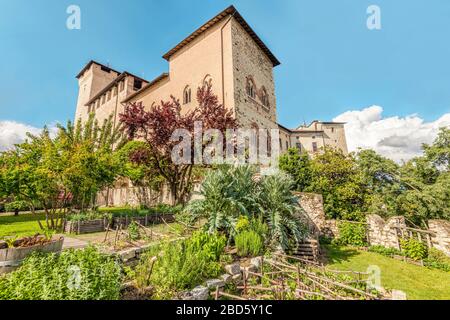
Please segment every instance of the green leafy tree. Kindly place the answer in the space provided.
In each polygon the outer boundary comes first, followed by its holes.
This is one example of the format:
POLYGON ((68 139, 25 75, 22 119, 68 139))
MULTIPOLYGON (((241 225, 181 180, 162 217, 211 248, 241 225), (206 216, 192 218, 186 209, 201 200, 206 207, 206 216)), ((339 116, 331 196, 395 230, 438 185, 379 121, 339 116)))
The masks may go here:
POLYGON ((300 191, 304 190, 311 184, 312 176, 311 161, 307 153, 300 153, 298 149, 294 148, 290 148, 286 153, 280 156, 279 161, 279 168, 285 172, 291 175, 294 181, 294 186, 295 190, 300 191))
MULTIPOLYGON (((116 178, 118 170, 113 155, 113 151, 119 140, 120 134, 118 130, 112 130, 111 117, 100 127, 92 114, 84 126, 79 122, 75 128, 69 121, 67 127, 59 126, 55 137, 51 136, 49 131, 46 127, 39 135, 28 134, 28 139, 11 150, 3 153, 0 158, 0 194, 14 201, 26 201, 31 209, 34 214, 37 206, 45 211, 46 217, 45 226, 50 229, 59 229, 66 214, 76 208, 83 210, 90 205, 94 205, 97 192, 112 184, 116 178)), ((39 220, 40 228, 45 228, 39 220)))
POLYGON ((440 129, 438 136, 435 140, 432 145, 423 144, 423 146, 425 157, 433 163, 436 167, 440 168, 445 171, 450 171, 450 128, 444 127, 440 129))
POLYGON ((323 194, 325 212, 329 218, 333 218, 351 220, 359 220, 363 219, 366 208, 365 204, 366 193, 361 172, 359 171, 353 154, 345 155, 339 150, 331 148, 325 148, 322 153, 316 155, 311 162, 312 172, 312 180, 310 185, 305 191, 323 194))

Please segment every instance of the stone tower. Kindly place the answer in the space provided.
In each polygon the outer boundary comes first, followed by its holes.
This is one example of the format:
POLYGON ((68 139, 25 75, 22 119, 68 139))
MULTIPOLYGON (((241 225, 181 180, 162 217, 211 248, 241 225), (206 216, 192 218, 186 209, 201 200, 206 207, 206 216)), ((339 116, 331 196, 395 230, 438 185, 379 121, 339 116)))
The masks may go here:
POLYGON ((80 118, 83 122, 88 117, 88 113, 86 111, 86 103, 110 83, 119 76, 119 72, 110 68, 109 67, 91 60, 81 71, 77 76, 79 88, 75 118, 76 123, 80 118))

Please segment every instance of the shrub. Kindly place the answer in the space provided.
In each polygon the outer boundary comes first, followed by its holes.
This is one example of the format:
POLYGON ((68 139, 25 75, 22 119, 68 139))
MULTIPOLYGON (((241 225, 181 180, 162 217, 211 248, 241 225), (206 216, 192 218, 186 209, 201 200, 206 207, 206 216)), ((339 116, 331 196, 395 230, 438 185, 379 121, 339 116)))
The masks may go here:
POLYGON ((111 257, 100 253, 94 247, 89 247, 83 250, 71 250, 65 251, 60 254, 47 254, 35 252, 25 260, 19 269, 0 278, 0 300, 118 300, 121 284, 121 270, 119 264, 111 257))
POLYGON ((367 245, 366 238, 366 225, 357 223, 353 223, 345 221, 340 221, 338 224, 339 233, 339 237, 333 240, 333 243, 340 245, 349 245, 353 246, 362 247, 367 245))
POLYGON ((28 203, 24 201, 13 201, 15 202, 10 202, 5 204, 5 211, 8 212, 15 212, 16 210, 20 212, 21 211, 26 211, 31 210, 28 208, 30 208, 28 203))
POLYGON ((238 255, 242 257, 252 256, 256 256, 260 255, 263 251, 264 247, 264 243, 262 237, 256 232, 252 230, 246 230, 237 234, 235 238, 235 243, 237 250, 238 255))
POLYGON ((420 241, 413 238, 412 238, 407 239, 405 238, 400 240, 400 244, 403 251, 406 256, 412 259, 417 260, 421 260, 427 257, 427 246, 420 241))
POLYGON ((447 256, 441 251, 435 248, 431 248, 428 252, 428 256, 424 261, 425 265, 432 268, 440 269, 444 271, 450 272, 450 258, 447 256))
POLYGON ((144 254, 137 268, 137 276, 148 274, 152 267, 151 274, 148 278, 148 283, 142 282, 141 286, 153 285, 155 292, 155 298, 160 299, 172 298, 178 291, 190 289, 201 283, 203 280, 220 275, 222 271, 219 261, 225 247, 226 238, 215 234, 208 234, 201 232, 197 232, 189 239, 176 242, 170 242, 153 247, 151 250, 144 254), (156 257, 154 264, 150 261, 156 257))
POLYGON ((377 246, 370 246, 368 249, 368 251, 378 253, 382 255, 390 257, 393 255, 403 255, 401 251, 395 248, 389 248, 379 245, 375 245, 377 246))
POLYGON ((248 217, 246 216, 240 216, 237 221, 236 226, 235 225, 236 232, 240 232, 244 230, 246 230, 250 227, 250 223, 248 217))

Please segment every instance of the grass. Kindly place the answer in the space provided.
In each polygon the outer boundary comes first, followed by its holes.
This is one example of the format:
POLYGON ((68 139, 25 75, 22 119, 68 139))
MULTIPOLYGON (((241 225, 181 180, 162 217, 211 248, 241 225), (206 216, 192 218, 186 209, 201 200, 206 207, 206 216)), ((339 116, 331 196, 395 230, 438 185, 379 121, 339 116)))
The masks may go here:
POLYGON ((42 232, 37 221, 39 220, 44 221, 45 219, 45 213, 39 213, 35 215, 30 213, 22 213, 18 216, 14 216, 13 214, 0 214, 0 239, 6 236, 28 236, 33 235, 37 233, 42 232))
POLYGON ((328 259, 328 267, 340 270, 351 270, 365 272, 370 265, 375 265, 379 267, 381 271, 381 284, 384 288, 401 290, 406 293, 409 300, 446 300, 450 299, 450 273, 442 271, 414 265, 387 257, 381 255, 376 253, 362 251, 346 247, 339 247, 330 245, 325 247, 327 251, 328 259))

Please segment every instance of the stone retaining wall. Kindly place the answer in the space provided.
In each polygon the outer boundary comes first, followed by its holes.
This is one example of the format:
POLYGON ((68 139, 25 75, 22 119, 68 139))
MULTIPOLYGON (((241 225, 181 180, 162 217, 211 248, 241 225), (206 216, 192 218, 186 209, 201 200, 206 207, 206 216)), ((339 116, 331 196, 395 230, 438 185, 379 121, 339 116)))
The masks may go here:
MULTIPOLYGON (((425 238, 419 236, 426 244, 440 250, 450 257, 450 221, 444 220, 429 220, 429 229, 423 231, 407 228, 404 217, 398 216, 392 217, 385 221, 383 218, 375 214, 367 215, 367 237, 370 245, 379 245, 391 248, 400 249, 399 233, 409 234, 426 233, 427 237, 431 237, 431 243, 427 242, 425 238)), ((310 193, 295 193, 299 200, 299 204, 303 210, 299 214, 299 219, 307 225, 310 231, 314 234, 331 238, 335 238, 339 236, 339 231, 336 220, 326 219, 323 207, 323 199, 321 195, 310 193)))
POLYGON ((450 221, 442 220, 429 220, 428 224, 429 226, 429 231, 434 232, 434 234, 432 237, 432 245, 437 249, 443 251, 446 255, 450 256, 450 221))

